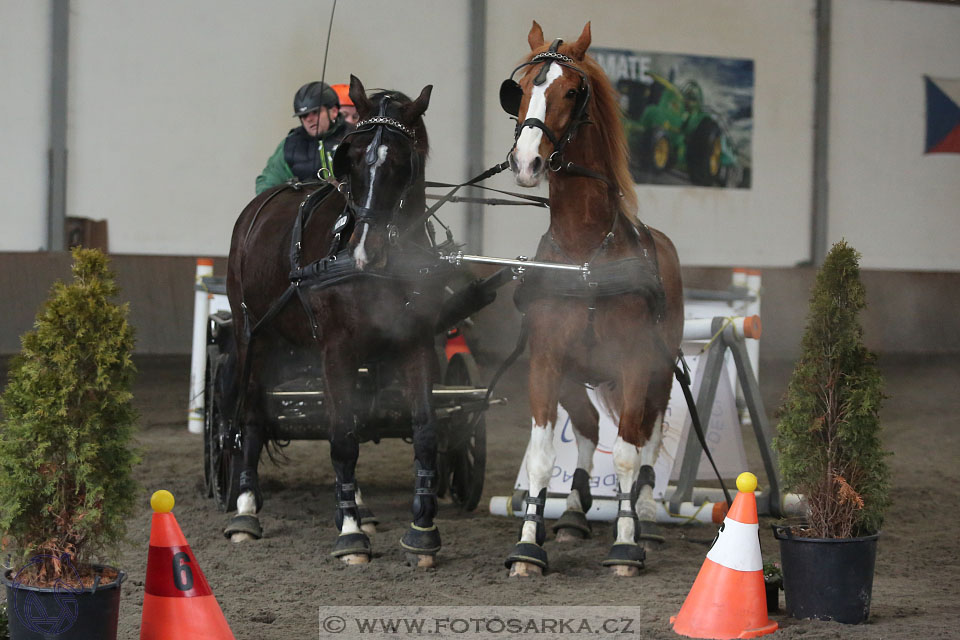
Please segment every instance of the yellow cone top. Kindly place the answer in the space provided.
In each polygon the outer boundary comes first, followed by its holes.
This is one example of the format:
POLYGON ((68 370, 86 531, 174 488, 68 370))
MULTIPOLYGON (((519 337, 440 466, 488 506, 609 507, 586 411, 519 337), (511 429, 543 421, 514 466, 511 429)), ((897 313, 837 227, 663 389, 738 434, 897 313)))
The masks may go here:
POLYGON ((150 502, 152 509, 157 513, 167 513, 172 511, 175 503, 174 496, 168 490, 157 490, 152 496, 150 502))
POLYGON ((751 493, 756 490, 758 483, 756 476, 749 472, 742 472, 737 478, 736 482, 737 488, 740 492, 751 493))

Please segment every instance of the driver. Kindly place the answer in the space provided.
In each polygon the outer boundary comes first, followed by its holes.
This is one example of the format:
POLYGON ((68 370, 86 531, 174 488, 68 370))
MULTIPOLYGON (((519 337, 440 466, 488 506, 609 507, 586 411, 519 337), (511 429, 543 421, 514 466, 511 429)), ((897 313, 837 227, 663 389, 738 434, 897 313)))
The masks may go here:
POLYGON ((257 195, 269 188, 293 179, 304 182, 318 179, 318 172, 322 170, 324 177, 332 174, 332 159, 334 151, 350 128, 340 112, 340 103, 336 92, 324 82, 314 81, 300 87, 294 97, 294 117, 299 117, 301 125, 291 130, 269 158, 265 167, 256 180, 255 187, 257 195))

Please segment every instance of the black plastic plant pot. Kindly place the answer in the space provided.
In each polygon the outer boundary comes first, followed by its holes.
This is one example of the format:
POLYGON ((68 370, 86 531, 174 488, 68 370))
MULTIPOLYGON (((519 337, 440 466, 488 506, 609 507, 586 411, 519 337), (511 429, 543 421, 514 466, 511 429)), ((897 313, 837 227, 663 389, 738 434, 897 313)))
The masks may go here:
MULTIPOLYGON (((20 583, 14 569, 2 573, 2 580, 6 588, 10 640, 116 640, 117 636, 120 601, 120 587, 127 575, 117 569, 117 579, 111 583, 80 589, 74 586, 40 587, 26 586, 20 583)), ((95 569, 113 569, 94 564, 95 569)))
POLYGON ((779 594, 781 587, 780 581, 765 581, 765 590, 767 609, 767 613, 778 612, 780 608, 779 603, 779 594))
POLYGON ((830 539, 820 538, 806 538, 795 536, 789 526, 772 525, 774 535, 779 541, 786 614, 794 618, 827 620, 850 624, 864 623, 869 616, 878 534, 855 538, 830 539))

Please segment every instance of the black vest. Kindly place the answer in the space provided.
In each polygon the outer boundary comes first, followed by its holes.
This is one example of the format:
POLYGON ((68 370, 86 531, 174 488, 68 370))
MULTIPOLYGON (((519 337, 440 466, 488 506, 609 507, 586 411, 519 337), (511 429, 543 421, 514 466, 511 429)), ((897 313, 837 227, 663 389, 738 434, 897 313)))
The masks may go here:
POLYGON ((320 155, 321 144, 328 157, 326 161, 328 167, 332 166, 332 157, 334 152, 347 131, 343 118, 337 118, 330 129, 318 138, 312 138, 306 132, 303 126, 298 127, 290 131, 284 143, 284 159, 294 175, 300 181, 309 181, 318 179, 317 173, 324 165, 321 160, 320 155))

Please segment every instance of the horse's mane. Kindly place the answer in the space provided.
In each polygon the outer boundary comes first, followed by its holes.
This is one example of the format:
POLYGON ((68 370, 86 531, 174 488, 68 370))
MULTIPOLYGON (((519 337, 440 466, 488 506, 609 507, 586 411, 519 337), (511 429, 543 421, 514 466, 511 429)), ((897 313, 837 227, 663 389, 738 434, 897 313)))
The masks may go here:
MULTIPOLYGON (((629 171, 629 152, 623 126, 623 115, 617 93, 602 68, 588 53, 582 61, 573 63, 586 74, 591 88, 591 98, 587 114, 591 123, 583 126, 595 126, 601 137, 602 148, 610 151, 607 155, 608 172, 623 195, 621 199, 621 209, 632 219, 637 220, 638 203, 632 177, 629 171)), ((564 43, 557 51, 569 56, 571 45, 564 43)), ((535 55, 549 49, 547 45, 529 54, 528 61, 535 55)))
MULTIPOLYGON (((387 107, 387 115, 391 117, 395 117, 399 111, 413 102, 407 95, 399 91, 393 90, 389 90, 375 89, 369 94, 368 98, 373 105, 376 105, 377 111, 383 99, 389 98, 392 104, 387 107)), ((418 118, 414 127, 416 134, 416 139, 415 148, 422 158, 426 159, 429 151, 429 146, 426 128, 422 117, 418 118)), ((375 112, 370 115, 376 115, 376 110, 375 112)))

